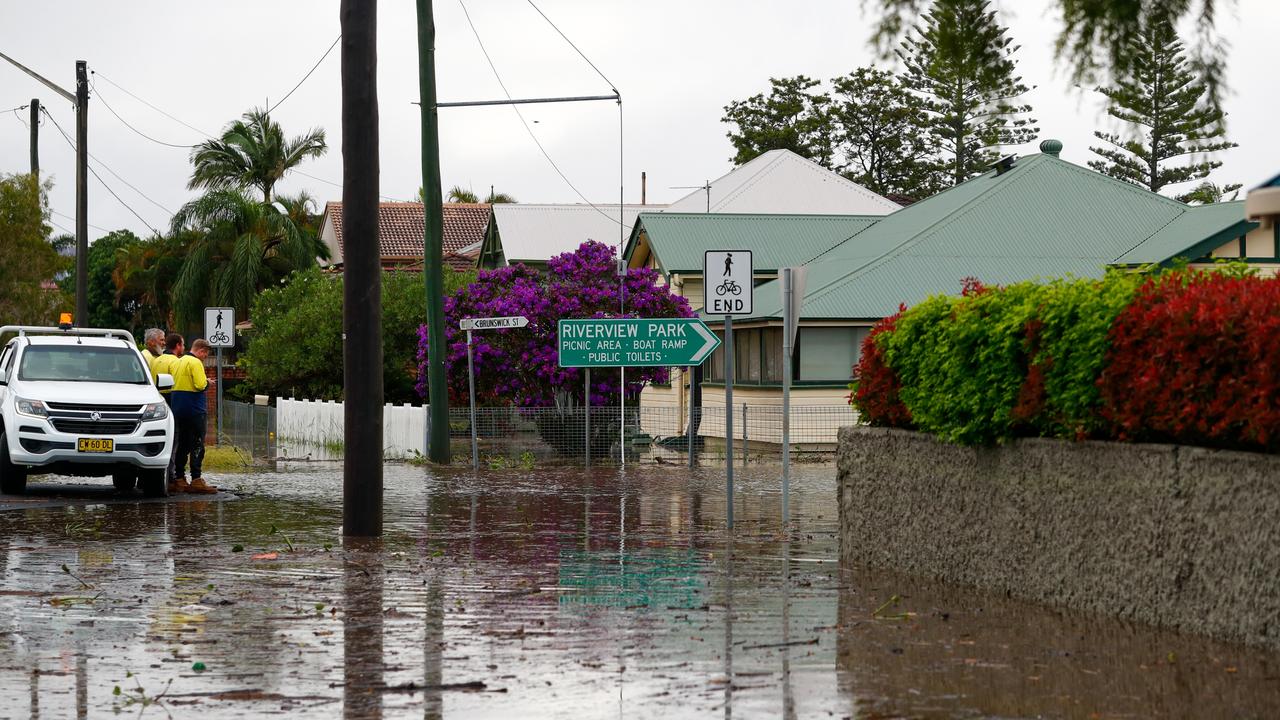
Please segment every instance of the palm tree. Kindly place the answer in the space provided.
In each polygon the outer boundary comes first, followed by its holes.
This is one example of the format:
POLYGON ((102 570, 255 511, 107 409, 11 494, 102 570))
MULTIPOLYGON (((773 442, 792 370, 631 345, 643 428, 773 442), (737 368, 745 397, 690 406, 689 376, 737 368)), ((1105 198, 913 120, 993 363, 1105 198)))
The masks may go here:
POLYGON ((220 138, 206 140, 192 150, 191 159, 194 167, 188 189, 227 190, 254 187, 262 191, 262 203, 271 203, 273 187, 286 173, 307 158, 318 157, 327 151, 323 129, 311 129, 305 134, 286 141, 281 127, 270 119, 267 111, 255 108, 227 126, 220 138))
POLYGON ((282 197, 271 203, 259 202, 237 188, 212 191, 184 205, 172 219, 172 233, 196 231, 173 287, 174 308, 180 323, 195 322, 206 302, 248 309, 261 290, 284 279, 291 273, 314 265, 317 257, 327 258, 328 252, 316 232, 315 216, 311 212, 312 199, 304 193, 292 198, 282 197))
MULTIPOLYGON (((446 195, 446 202, 455 203, 481 203, 474 191, 455 184, 446 195)), ((505 193, 495 193, 491 187, 490 194, 482 201, 489 204, 510 203, 518 202, 513 196, 505 193)), ((424 192, 420 186, 417 197, 418 202, 423 202, 424 192)))

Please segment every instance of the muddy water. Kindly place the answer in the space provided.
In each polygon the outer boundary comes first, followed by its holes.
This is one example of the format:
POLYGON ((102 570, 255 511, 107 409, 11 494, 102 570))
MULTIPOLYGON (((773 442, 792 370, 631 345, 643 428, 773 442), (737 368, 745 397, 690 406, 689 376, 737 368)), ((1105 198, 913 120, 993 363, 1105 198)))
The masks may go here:
POLYGON ((735 538, 726 540, 722 472, 666 468, 471 472, 387 466, 387 537, 379 543, 341 543, 340 467, 313 462, 229 481, 240 500, 38 507, 0 512, 0 718, 114 717, 117 711, 145 717, 344 717, 348 718, 701 717, 1100 717, 1266 718, 1280 716, 1280 658, 1242 648, 1069 614, 887 574, 841 573, 835 565, 834 472, 830 466, 800 467, 792 484, 797 531, 789 540, 779 535, 776 468, 752 466, 739 474, 735 538))

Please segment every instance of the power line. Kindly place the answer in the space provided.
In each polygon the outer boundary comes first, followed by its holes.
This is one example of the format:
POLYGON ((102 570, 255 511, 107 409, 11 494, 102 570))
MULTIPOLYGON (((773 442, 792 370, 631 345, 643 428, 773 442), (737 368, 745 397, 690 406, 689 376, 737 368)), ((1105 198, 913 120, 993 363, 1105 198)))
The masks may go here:
MULTIPOLYGON (((171 216, 175 213, 172 210, 161 204, 150 197, 117 173, 107 164, 91 153, 87 153, 89 157, 104 168, 108 172, 119 180, 143 198, 171 216)), ((42 107, 42 111, 48 114, 48 111, 42 107)))
MULTIPOLYGON (((72 221, 75 222, 75 217, 58 211, 51 208, 50 211, 54 214, 72 221)), ((88 223, 87 224, 88 226, 97 230, 104 232, 112 232, 105 228, 88 223)))
POLYGON ((558 27, 532 0, 527 0, 529 5, 543 17, 548 23, 582 58, 610 87, 616 94, 620 94, 616 87, 582 51, 558 27))
POLYGON ((101 93, 96 87, 96 81, 93 85, 93 89, 98 99, 109 112, 128 128, 138 135, 150 141, 163 146, 186 149, 191 149, 193 145, 183 145, 170 143, 159 140, 144 133, 136 128, 128 122, 107 103, 101 93))
POLYGON ((204 137, 209 138, 213 137, 211 134, 193 126, 174 116, 144 99, 131 92, 113 81, 99 71, 93 70, 94 77, 100 77, 115 87, 131 97, 163 115, 168 118, 194 131, 204 137))
POLYGON ((50 218, 49 222, 53 225, 62 230, 64 234, 73 235, 76 234, 67 228, 51 218, 50 218))
POLYGON ((295 86, 280 100, 278 101, 267 110, 268 115, 288 99, 298 88, 302 86, 306 81, 326 58, 341 39, 341 35, 338 36, 320 58, 295 86))
MULTIPOLYGON (((86 167, 106 190, 122 205, 132 213, 135 217, 152 231, 155 235, 160 235, 159 231, 152 226, 117 194, 100 176, 92 166, 86 163, 86 167)), ((76 147, 75 144, 57 122, 55 118, 47 110, 43 110, 74 151, 76 147)))
MULTIPOLYGON (((512 109, 520 120, 526 131, 551 166, 570 188, 588 205, 598 213, 616 223, 624 225, 621 218, 613 218, 604 212, 587 198, 568 178, 555 162, 533 132, 527 121, 516 105, 511 105, 512 109)), ((458 0, 470 28, 477 41, 484 56, 505 96, 510 100, 512 96, 502 79, 479 34, 471 18, 463 0, 458 0)))

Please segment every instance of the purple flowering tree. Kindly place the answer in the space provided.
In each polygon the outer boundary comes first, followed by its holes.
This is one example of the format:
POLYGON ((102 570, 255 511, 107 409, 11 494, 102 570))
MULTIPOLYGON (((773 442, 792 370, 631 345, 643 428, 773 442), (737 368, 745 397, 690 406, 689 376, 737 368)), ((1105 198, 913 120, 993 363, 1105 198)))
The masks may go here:
MULTIPOLYGON (((526 328, 474 332, 473 341, 477 404, 484 406, 514 406, 522 408, 555 408, 558 412, 539 412, 534 415, 545 438, 564 453, 581 451, 581 429, 584 394, 583 370, 558 366, 557 321, 563 318, 646 317, 693 317, 686 299, 672 295, 653 269, 630 269, 623 288, 618 283, 615 248, 590 240, 575 251, 550 258, 545 275, 522 264, 479 273, 476 281, 445 298, 447 363, 451 404, 463 405, 468 401, 465 332, 457 328, 463 318, 523 315, 530 320, 526 328)), ((615 368, 592 370, 591 406, 617 409, 621 373, 615 368)), ((667 368, 630 368, 626 373, 626 401, 634 404, 646 383, 667 381, 667 368)), ((426 396, 426 357, 430 341, 425 324, 420 329, 418 394, 426 396)), ((592 440, 593 452, 608 451, 608 424, 602 416, 598 422, 602 434, 592 440)))

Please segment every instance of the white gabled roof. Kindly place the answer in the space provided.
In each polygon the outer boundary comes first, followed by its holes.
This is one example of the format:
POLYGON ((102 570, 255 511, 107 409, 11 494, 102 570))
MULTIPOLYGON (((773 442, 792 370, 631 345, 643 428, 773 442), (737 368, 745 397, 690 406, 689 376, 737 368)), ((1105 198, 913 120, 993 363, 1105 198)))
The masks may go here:
POLYGON ((575 251, 584 241, 593 240, 612 246, 624 243, 640 212, 662 210, 666 205, 624 205, 622 209, 622 223, 620 231, 618 205, 554 204, 521 204, 493 204, 493 221, 497 226, 504 255, 508 264, 530 261, 544 262, 550 258, 563 253, 575 251))
MULTIPOLYGON (((779 214, 884 215, 900 209, 899 205, 813 162, 785 149, 767 151, 711 183, 710 213, 779 214)), ((673 203, 666 209, 671 212, 703 213, 708 211, 706 190, 698 189, 673 203)))

